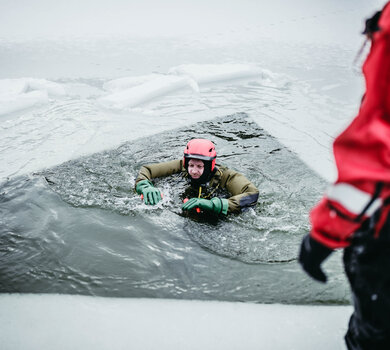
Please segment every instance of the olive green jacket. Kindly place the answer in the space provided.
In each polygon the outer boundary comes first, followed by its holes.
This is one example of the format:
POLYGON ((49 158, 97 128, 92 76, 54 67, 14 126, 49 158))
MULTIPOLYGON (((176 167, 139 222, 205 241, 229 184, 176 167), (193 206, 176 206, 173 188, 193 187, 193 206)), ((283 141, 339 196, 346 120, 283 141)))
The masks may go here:
MULTIPOLYGON (((257 188, 243 175, 235 171, 223 166, 217 164, 215 172, 208 184, 211 188, 218 188, 225 189, 232 195, 228 199, 228 212, 239 212, 244 208, 254 206, 258 200, 259 192, 257 188)), ((154 178, 163 177, 179 173, 183 173, 183 176, 189 176, 183 165, 183 159, 179 160, 174 160, 166 162, 150 164, 142 166, 135 183, 135 187, 140 180, 150 180, 154 178)))

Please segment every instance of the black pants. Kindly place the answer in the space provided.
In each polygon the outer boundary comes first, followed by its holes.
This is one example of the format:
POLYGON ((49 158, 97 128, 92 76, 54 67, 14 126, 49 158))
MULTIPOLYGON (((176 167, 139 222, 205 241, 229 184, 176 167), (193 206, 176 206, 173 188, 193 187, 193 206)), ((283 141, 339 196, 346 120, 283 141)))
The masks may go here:
POLYGON ((390 222, 389 217, 381 233, 380 238, 374 240, 372 230, 368 229, 368 224, 364 225, 363 230, 354 236, 354 240, 350 247, 346 248, 344 252, 344 264, 346 273, 349 280, 353 296, 354 312, 350 319, 348 332, 345 337, 346 344, 349 350, 390 350, 390 222))

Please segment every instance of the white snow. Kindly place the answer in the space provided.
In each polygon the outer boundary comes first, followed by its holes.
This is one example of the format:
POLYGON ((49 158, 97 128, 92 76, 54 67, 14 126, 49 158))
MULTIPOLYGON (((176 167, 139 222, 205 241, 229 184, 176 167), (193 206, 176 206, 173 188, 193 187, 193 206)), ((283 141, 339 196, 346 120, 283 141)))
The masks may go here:
POLYGON ((2 294, 0 298, 0 342, 2 350, 41 350, 46 349, 67 350, 106 349, 159 350, 178 349, 195 350, 202 349, 219 350, 254 349, 287 350, 331 350, 345 349, 343 338, 352 309, 350 306, 298 306, 177 300, 108 298, 64 295, 34 295, 2 294))
POLYGON ((42 90, 47 92, 49 96, 55 96, 57 97, 66 95, 66 91, 62 85, 45 79, 37 79, 31 78, 25 80, 27 84, 27 89, 30 90, 42 90))
POLYGON ((189 88, 196 93, 199 93, 200 85, 226 82, 230 80, 243 79, 253 77, 269 82, 271 81, 272 72, 262 69, 255 66, 246 64, 189 64, 170 68, 167 74, 151 74, 143 76, 120 78, 106 82, 102 87, 112 92, 104 96, 99 101, 105 106, 120 109, 137 106, 153 99, 162 97, 177 90, 183 90, 189 88))
POLYGON ((59 84, 44 79, 24 78, 17 79, 0 79, 0 116, 18 111, 39 105, 46 104, 49 102, 49 96, 57 97, 66 95, 65 89, 59 84))
MULTIPOLYGON (((149 75, 144 80, 141 84, 115 92, 101 98, 101 103, 106 106, 121 109, 128 107, 133 107, 179 89, 182 89, 186 87, 190 87, 197 91, 198 89, 195 83, 186 77, 181 77, 169 75, 155 75, 153 79, 148 79, 149 75)), ((109 82, 112 86, 114 82, 109 82)), ((143 81, 142 77, 138 80, 143 81)), ((120 83, 124 82, 121 78, 120 83)), ((118 85, 114 86, 118 89, 118 85)), ((131 81, 127 79, 126 82, 131 81)))
POLYGON ((27 83, 26 79, 1 79, 0 82, 0 96, 13 95, 17 95, 26 92, 27 88, 27 83))
POLYGON ((0 116, 3 115, 8 114, 25 109, 32 107, 41 105, 49 103, 49 98, 47 92, 43 91, 30 91, 32 92, 27 92, 19 94, 14 94, 0 95, 0 116))
POLYGON ((261 77, 270 75, 269 71, 262 70, 256 66, 245 64, 228 64, 187 64, 174 67, 169 70, 170 74, 184 75, 189 77, 196 81, 198 85, 225 81, 250 77, 261 77))
POLYGON ((164 75, 160 74, 155 73, 141 76, 132 76, 115 79, 109 81, 104 83, 103 85, 103 89, 108 91, 110 92, 114 92, 123 90, 139 86, 148 82, 156 80, 162 77, 164 75))
MULTIPOLYGON (((352 98, 333 100, 328 93, 340 94, 356 82, 340 82, 332 72, 333 68, 349 69, 353 58, 348 53, 336 67, 322 60, 325 44, 357 52, 364 19, 383 6, 384 1, 374 0, 323 1, 303 0, 286 1, 248 0, 225 2, 217 0, 132 2, 119 0, 53 1, 37 0, 32 7, 29 1, 0 2, 0 83, 0 180, 28 173, 88 154, 117 146, 123 142, 235 112, 246 112, 260 125, 295 152, 325 179, 331 181, 335 176, 331 146, 333 139, 357 112, 362 87, 352 98), (127 36, 142 43, 140 52, 132 51, 132 65, 118 59, 125 50, 122 46, 114 46, 112 39, 127 36), (267 48, 291 48, 291 70, 297 69, 301 76, 292 78, 278 70, 284 52, 267 48), (317 68, 329 69, 320 89, 315 89, 317 68), (73 80, 66 76, 69 71, 83 73, 94 81, 84 82, 82 73, 73 80), (95 48, 92 38, 105 37, 105 47, 95 48), (164 40, 180 36, 182 46, 164 40), (286 101, 282 90, 291 88, 291 93, 286 101), (76 44, 82 42, 85 50, 78 53, 76 44), (319 55, 316 65, 310 61, 319 55), (302 46, 310 53, 301 53, 302 46), (243 87, 241 79, 249 83, 243 87), (149 47, 154 42, 152 55, 149 47)), ((168 300, 118 299, 61 295, 38 295, 0 294, 0 347, 5 350, 32 349, 297 349, 345 349, 343 338, 352 309, 348 306, 298 306, 168 300)))

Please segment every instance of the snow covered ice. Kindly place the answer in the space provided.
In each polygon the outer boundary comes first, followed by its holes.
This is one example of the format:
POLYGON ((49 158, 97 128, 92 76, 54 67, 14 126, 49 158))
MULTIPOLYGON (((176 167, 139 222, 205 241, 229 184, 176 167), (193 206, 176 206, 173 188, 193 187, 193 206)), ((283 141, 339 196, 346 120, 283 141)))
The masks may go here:
POLYGON ((352 312, 352 307, 318 306, 267 305, 237 303, 163 300, 163 299, 119 299, 64 295, 14 295, 2 295, 0 299, 2 314, 10 315, 8 320, 5 316, 0 317, 0 339, 5 349, 128 349, 200 349, 265 349, 284 350, 317 349, 321 350, 334 349, 343 349, 341 340, 347 328, 348 315, 352 312))
POLYGON ((0 101, 1 105, 0 110, 0 116, 23 110, 35 106, 49 103, 49 96, 65 96, 65 89, 59 84, 42 79, 31 79, 33 78, 26 79, 20 78, 22 79, 4 79, 0 80, 0 101))
MULTIPOLYGON (((281 1, 166 1, 162 3, 150 0, 141 3, 122 1, 38 1, 32 7, 27 1, 0 3, 0 183, 22 175, 28 175, 79 157, 114 148, 125 142, 234 113, 245 112, 260 126, 295 153, 312 169, 327 181, 332 181, 336 176, 331 149, 332 140, 356 114, 364 87, 362 77, 353 71, 352 63, 363 40, 360 35, 364 19, 383 6, 384 1, 323 1, 295 0, 288 3, 281 1)), ((1 294, 0 343, 4 349, 144 348, 277 349, 344 349, 343 337, 352 308, 348 306, 306 306, 138 299, 122 299, 59 295, 1 294)))

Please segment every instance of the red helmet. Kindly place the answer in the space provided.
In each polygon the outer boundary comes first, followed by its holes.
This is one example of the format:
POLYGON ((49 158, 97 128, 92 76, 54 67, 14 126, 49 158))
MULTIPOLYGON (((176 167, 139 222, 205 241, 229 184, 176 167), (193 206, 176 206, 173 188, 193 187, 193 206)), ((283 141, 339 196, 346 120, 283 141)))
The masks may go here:
POLYGON ((217 155, 215 149, 215 145, 210 141, 206 139, 193 139, 188 142, 186 147, 184 151, 184 162, 185 168, 187 168, 189 159, 197 159, 211 162, 211 171, 213 171, 215 167, 216 159, 217 155))

